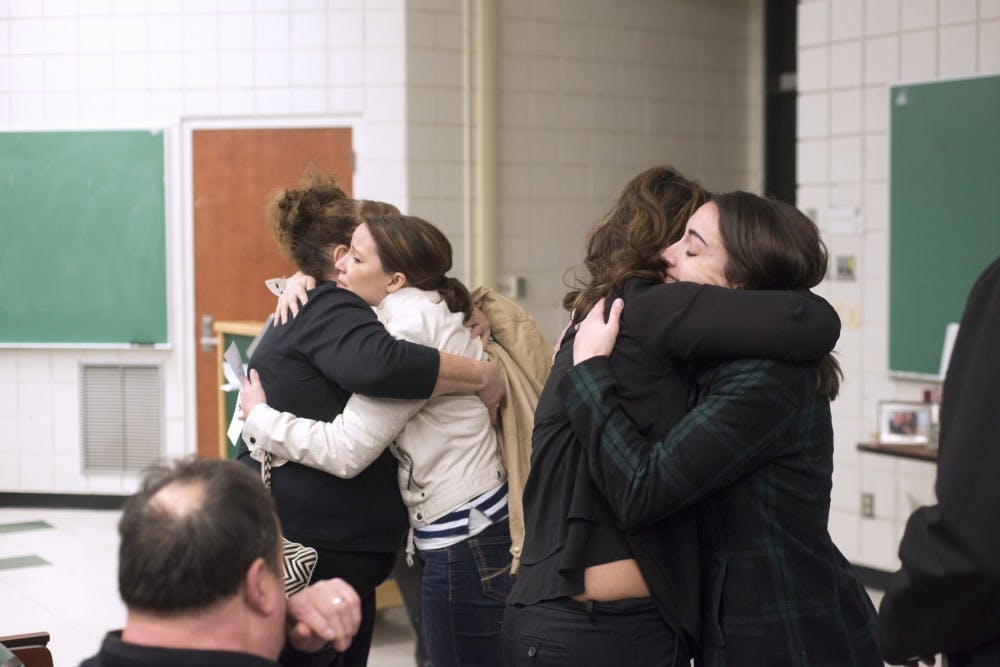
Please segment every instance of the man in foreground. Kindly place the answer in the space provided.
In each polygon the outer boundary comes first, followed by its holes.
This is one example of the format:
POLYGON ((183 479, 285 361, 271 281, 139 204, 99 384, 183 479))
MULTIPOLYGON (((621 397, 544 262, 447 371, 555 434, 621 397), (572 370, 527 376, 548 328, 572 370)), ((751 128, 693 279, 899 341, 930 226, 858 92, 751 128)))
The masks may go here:
POLYGON ((286 641, 301 651, 317 651, 329 642, 339 651, 346 650, 360 623, 360 601, 354 590, 341 579, 321 580, 286 601, 283 586, 280 530, 273 502, 263 485, 249 470, 233 461, 183 461, 148 474, 137 493, 128 500, 119 524, 119 591, 128 611, 124 630, 107 634, 98 654, 82 663, 81 667, 127 667, 133 665, 170 665, 272 667, 286 641))

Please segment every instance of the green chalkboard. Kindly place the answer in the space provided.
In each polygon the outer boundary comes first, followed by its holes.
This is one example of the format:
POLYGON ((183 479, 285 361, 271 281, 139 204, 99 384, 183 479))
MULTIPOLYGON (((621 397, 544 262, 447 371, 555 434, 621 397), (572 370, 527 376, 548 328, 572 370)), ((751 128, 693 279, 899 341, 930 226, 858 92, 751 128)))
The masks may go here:
POLYGON ((890 164, 890 235, 889 366, 892 371, 928 374, 938 374, 946 324, 959 321, 969 292, 977 276, 1000 252, 1000 76, 892 86, 889 99, 891 117, 890 164))
POLYGON ((164 138, 160 131, 78 132, 0 132, 0 281, 4 285, 0 297, 0 345, 33 344, 146 344, 167 342, 164 164, 164 138))

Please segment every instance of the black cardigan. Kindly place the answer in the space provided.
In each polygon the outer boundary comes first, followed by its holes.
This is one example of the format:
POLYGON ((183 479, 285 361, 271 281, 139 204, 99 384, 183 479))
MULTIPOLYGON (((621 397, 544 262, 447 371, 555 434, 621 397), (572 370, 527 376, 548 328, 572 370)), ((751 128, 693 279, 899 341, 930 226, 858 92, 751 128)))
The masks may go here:
MULTIPOLYGON (((393 398, 429 398, 438 377, 439 354, 436 349, 394 339, 378 321, 371 307, 351 292, 325 282, 309 292, 309 299, 296 318, 265 333, 250 361, 250 367, 257 370, 271 407, 306 418, 329 421, 341 413, 351 393, 393 398)), ((396 481, 396 463, 387 450, 368 468, 352 479, 342 479, 319 470, 290 462, 272 470, 272 489, 285 537, 308 545, 333 550, 396 552, 408 523, 396 481)), ((259 469, 244 446, 239 456, 242 462, 259 469)))

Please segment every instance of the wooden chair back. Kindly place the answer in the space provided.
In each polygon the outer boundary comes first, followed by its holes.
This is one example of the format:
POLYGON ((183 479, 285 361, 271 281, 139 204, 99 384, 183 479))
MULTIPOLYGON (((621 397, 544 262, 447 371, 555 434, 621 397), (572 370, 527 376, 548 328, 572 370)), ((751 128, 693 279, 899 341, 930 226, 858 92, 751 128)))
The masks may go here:
POLYGON ((47 646, 50 636, 48 632, 36 632, 18 635, 0 636, 0 643, 21 660, 25 667, 53 667, 53 661, 51 653, 47 646))

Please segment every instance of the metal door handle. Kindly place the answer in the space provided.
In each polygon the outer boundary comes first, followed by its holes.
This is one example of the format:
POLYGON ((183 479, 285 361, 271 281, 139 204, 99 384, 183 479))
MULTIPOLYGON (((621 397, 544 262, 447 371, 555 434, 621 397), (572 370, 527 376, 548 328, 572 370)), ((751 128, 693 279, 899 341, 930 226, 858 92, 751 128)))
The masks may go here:
POLYGON ((218 338, 214 336, 213 328, 214 318, 208 314, 204 314, 201 318, 201 333, 200 344, 203 351, 210 351, 218 345, 218 338))

